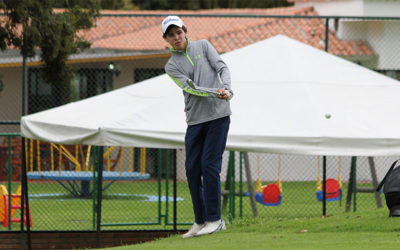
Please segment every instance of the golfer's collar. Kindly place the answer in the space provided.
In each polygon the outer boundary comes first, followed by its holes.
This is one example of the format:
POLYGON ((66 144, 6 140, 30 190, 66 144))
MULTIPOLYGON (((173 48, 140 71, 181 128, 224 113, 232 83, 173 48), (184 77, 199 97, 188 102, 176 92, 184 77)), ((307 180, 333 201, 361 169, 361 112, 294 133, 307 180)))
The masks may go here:
POLYGON ((187 44, 186 51, 180 50, 176 50, 173 48, 170 49, 171 52, 181 53, 185 53, 188 49, 190 45, 190 41, 186 36, 185 40, 186 38, 187 44))

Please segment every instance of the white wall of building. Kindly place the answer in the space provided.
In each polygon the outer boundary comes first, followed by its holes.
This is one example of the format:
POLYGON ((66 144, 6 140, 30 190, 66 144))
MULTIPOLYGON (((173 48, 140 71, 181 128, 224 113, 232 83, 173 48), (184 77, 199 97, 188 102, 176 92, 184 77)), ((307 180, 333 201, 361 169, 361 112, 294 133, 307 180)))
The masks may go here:
MULTIPOLYGON (((400 38, 400 20, 396 21, 386 20, 388 21, 384 21, 383 40, 383 45, 379 51, 377 51, 380 57, 378 67, 378 69, 393 70, 393 69, 400 70, 400 48, 399 44, 400 38)), ((371 37, 374 34, 370 34, 371 37)), ((399 12, 400 14, 400 9, 399 12)))
MULTIPOLYGON (((22 113, 22 69, 19 67, 8 67, 4 68, 0 68, 0 75, 2 80, 4 84, 4 89, 0 93, 0 116, 1 120, 9 120, 18 121, 22 113)), ((0 132, 19 132, 19 126, 13 125, 2 125, 0 128, 0 132)))
POLYGON ((295 3, 295 7, 302 8, 308 6, 313 6, 316 11, 317 11, 319 15, 328 16, 341 16, 345 15, 348 16, 352 15, 359 16, 363 14, 363 8, 364 0, 341 0, 319 1, 315 1, 309 0, 311 1, 300 1, 295 3))
POLYGON ((316 11, 321 15, 326 16, 387 16, 391 16, 391 17, 400 15, 400 1, 396 0, 337 0, 315 1, 312 0, 308 1, 300 1, 295 3, 296 7, 300 8, 308 6, 313 6, 316 11))
POLYGON ((363 15, 366 16, 374 16, 399 17, 400 15, 400 1, 396 0, 364 0, 363 9, 363 15))
MULTIPOLYGON (((341 19, 337 30, 334 29, 333 21, 330 24, 331 29, 335 31, 340 39, 345 40, 362 40, 368 43, 378 56, 378 62, 375 69, 382 70, 400 70, 400 48, 397 43, 400 39, 400 20, 376 20, 372 21, 366 20, 341 19)), ((400 17, 400 1, 396 0, 339 0, 315 1, 312 0, 308 1, 297 1, 295 6, 299 8, 312 5, 319 15, 324 16, 354 16, 387 17, 400 17)))
POLYGON ((339 27, 336 33, 340 39, 347 40, 361 40, 366 42, 378 56, 378 63, 375 69, 382 70, 400 70, 400 60, 398 60, 400 53, 400 47, 397 45, 400 38, 400 21, 388 20, 343 20, 339 22, 339 27))

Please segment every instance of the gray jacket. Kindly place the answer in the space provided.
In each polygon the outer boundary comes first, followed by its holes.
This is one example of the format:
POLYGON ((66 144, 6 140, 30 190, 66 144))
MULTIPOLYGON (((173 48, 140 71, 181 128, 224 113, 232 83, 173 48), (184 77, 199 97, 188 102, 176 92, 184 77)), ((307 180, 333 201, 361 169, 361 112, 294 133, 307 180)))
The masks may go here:
POLYGON ((188 79, 192 80, 196 86, 203 88, 211 89, 216 91, 219 88, 225 88, 233 96, 231 86, 230 71, 213 46, 207 40, 191 41, 187 40, 188 44, 186 51, 179 51, 171 50, 172 55, 165 66, 165 71, 183 91, 185 104, 186 118, 187 125, 194 125, 231 115, 230 102, 223 99, 218 99, 216 95, 204 91, 191 89, 187 83, 188 79))

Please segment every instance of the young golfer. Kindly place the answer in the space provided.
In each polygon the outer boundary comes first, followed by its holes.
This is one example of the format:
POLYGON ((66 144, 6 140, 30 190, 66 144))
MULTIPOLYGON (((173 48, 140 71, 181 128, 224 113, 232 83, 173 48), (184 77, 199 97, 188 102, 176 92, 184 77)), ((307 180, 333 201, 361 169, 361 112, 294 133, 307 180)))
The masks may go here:
POLYGON ((177 16, 167 16, 162 23, 162 31, 164 39, 171 45, 172 56, 165 66, 165 70, 172 79, 183 91, 185 104, 186 120, 188 125, 185 138, 186 160, 185 164, 188 183, 192 201, 195 218, 195 222, 189 231, 181 237, 185 238, 214 233, 226 229, 225 223, 221 218, 221 191, 220 176, 222 161, 222 156, 225 149, 231 113, 229 100, 234 96, 231 90, 230 73, 228 68, 215 49, 207 40, 191 41, 186 37, 187 30, 182 20, 177 16))

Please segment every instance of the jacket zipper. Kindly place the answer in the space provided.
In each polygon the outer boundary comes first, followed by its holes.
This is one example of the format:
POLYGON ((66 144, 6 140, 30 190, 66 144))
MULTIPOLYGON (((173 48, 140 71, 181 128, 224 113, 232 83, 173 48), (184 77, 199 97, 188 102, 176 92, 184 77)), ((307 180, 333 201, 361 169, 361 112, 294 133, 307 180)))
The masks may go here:
POLYGON ((185 52, 184 53, 184 54, 187 58, 193 67, 194 65, 194 64, 187 52, 187 48, 185 52))

